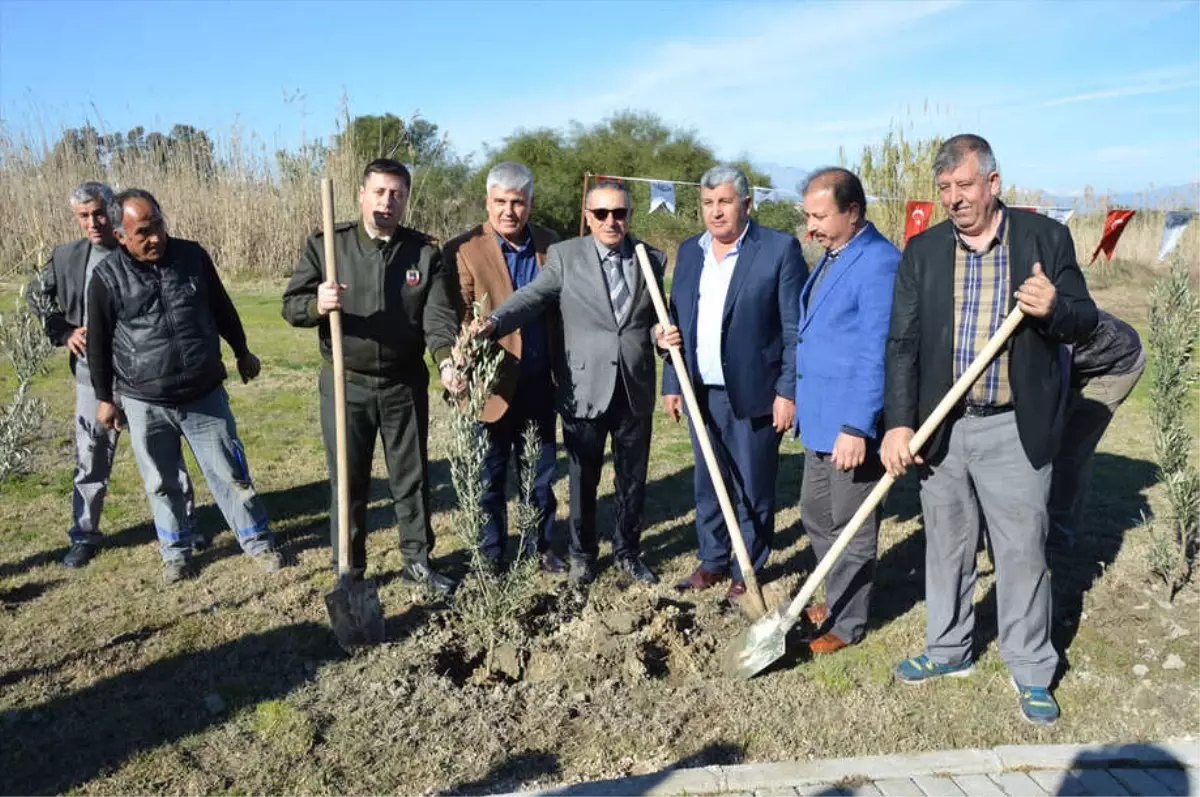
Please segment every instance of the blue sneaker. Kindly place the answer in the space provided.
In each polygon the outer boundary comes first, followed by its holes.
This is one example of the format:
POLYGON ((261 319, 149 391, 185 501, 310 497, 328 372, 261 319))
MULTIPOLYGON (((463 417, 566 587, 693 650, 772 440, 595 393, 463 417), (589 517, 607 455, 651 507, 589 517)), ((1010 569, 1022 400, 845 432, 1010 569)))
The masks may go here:
POLYGON ((1013 679, 1012 684, 1019 696, 1019 705, 1023 718, 1034 725, 1053 725, 1059 718, 1061 713, 1059 706, 1047 687, 1027 686, 1021 685, 1013 679))
POLYGON ((894 675, 896 679, 904 683, 914 684, 945 676, 961 678, 969 676, 973 668, 973 663, 971 659, 966 659, 960 663, 950 664, 932 662, 926 654, 908 658, 899 663, 894 670, 894 675))

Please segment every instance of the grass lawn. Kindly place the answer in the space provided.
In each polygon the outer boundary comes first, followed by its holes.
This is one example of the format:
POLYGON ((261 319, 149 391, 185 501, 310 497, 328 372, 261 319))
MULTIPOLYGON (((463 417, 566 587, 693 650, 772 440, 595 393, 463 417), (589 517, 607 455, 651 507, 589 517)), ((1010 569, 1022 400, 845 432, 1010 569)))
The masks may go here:
MULTIPOLYGON (((922 530, 915 481, 904 479, 887 500, 871 631, 862 644, 816 661, 799 654, 753 682, 730 682, 718 670, 719 652, 747 622, 718 603, 723 591, 683 598, 670 586, 695 566, 691 451, 685 427, 656 416, 644 540, 646 558, 664 582, 653 588, 625 585, 607 570, 585 599, 541 575, 547 623, 516 682, 479 678, 451 611, 397 579, 400 562, 381 460, 376 461, 369 560, 387 613, 388 643, 351 659, 340 653, 328 628, 322 596, 333 587, 327 539, 328 487, 317 412, 315 331, 290 329, 279 316, 279 286, 248 285, 232 291, 264 373, 255 383, 228 387, 255 480, 294 565, 273 577, 262 574, 240 551, 197 477, 202 524, 220 532, 196 580, 164 589, 146 502, 127 441, 121 443, 104 516, 105 548, 91 566, 77 573, 60 567, 70 519, 72 389, 62 353, 36 390, 51 406, 33 469, 0 488, 0 793, 475 793, 655 771, 669 765, 803 759, 1007 744, 1152 741, 1197 733, 1200 591, 1191 584, 1172 602, 1148 574, 1140 515, 1165 510, 1165 493, 1156 483, 1147 381, 1142 383, 1114 421, 1097 457, 1086 539, 1072 556, 1052 560, 1056 608, 1054 638, 1070 664, 1057 692, 1065 717, 1049 731, 1024 724, 997 650, 994 577, 983 574, 976 587, 978 668, 971 679, 912 687, 893 682, 889 671, 900 657, 921 651, 924 631, 922 530), (1174 654, 1184 667, 1163 667, 1174 654)), ((789 439, 782 446, 773 593, 792 592, 813 563, 797 512, 802 448, 789 439)), ((445 454, 447 412, 437 399, 431 444, 436 558, 461 573, 464 553, 449 525, 453 497, 445 454)), ((1145 328, 1141 292, 1117 287, 1096 292, 1101 303, 1145 328)), ((566 538, 565 456, 559 451, 560 540, 566 538)), ((611 471, 605 469, 600 527, 611 517, 611 471)))

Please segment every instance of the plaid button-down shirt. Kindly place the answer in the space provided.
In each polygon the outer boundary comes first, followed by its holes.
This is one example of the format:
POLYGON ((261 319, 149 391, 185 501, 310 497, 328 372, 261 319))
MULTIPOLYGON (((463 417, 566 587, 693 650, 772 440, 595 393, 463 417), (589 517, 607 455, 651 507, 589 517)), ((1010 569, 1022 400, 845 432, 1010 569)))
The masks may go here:
MULTIPOLYGON (((1002 218, 994 237, 983 251, 972 250, 955 231, 954 322, 955 335, 954 358, 954 375, 956 380, 962 376, 989 339, 1002 325, 1008 307, 1009 293, 1009 255, 1007 210, 1001 205, 1002 218)), ((985 371, 966 396, 967 403, 975 405, 999 406, 1010 404, 1012 399, 1008 376, 1008 350, 1006 346, 985 371)))

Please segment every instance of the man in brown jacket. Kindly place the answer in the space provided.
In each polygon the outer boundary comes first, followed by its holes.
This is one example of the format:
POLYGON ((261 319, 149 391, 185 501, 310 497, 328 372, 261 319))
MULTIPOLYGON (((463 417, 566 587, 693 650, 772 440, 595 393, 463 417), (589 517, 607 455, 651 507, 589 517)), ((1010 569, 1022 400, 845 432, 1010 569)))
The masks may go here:
MULTIPOLYGON (((522 495, 520 500, 533 502, 538 511, 537 538, 525 541, 530 553, 537 552, 544 572, 566 573, 565 563, 551 549, 551 536, 557 505, 553 491, 556 451, 556 423, 551 365, 557 317, 546 313, 498 340, 505 353, 494 394, 485 406, 480 421, 489 443, 484 465, 485 486, 482 504, 488 519, 481 536, 482 550, 498 570, 504 563, 506 539, 506 484, 510 454, 515 453, 519 470, 524 467, 522 436, 531 423, 536 429, 540 443, 532 496, 522 495)), ((526 165, 504 161, 491 168, 487 178, 487 221, 444 245, 444 253, 450 275, 457 275, 467 323, 473 320, 473 303, 482 303, 485 314, 495 309, 511 294, 534 280, 542 267, 547 247, 559 239, 553 231, 530 223, 533 197, 533 174, 526 165)))

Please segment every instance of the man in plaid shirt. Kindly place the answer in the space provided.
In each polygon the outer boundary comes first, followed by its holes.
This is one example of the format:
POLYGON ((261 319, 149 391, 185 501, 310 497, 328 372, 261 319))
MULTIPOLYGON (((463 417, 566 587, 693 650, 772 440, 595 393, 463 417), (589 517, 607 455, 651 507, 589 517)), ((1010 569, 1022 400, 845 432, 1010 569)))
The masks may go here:
POLYGON ((1044 555, 1052 463, 1062 437, 1065 388, 1061 344, 1086 341, 1097 324, 1097 312, 1076 262, 1073 240, 1064 225, 1031 212, 1007 208, 999 201, 1000 178, 990 145, 978 135, 958 135, 946 141, 934 160, 935 183, 948 220, 909 240, 897 272, 887 345, 884 410, 886 431, 880 456, 889 473, 900 475, 910 463, 921 466, 921 501, 926 530, 927 633, 924 652, 899 663, 894 676, 903 683, 922 683, 941 676, 967 676, 977 652, 972 649, 976 543, 979 535, 978 505, 984 513, 994 550, 1000 652, 1011 673, 1023 718, 1040 725, 1056 722, 1060 710, 1050 691, 1060 660, 1050 641, 1051 587, 1044 555), (908 452, 915 431, 998 329, 1015 303, 1027 318, 918 456, 908 452))

